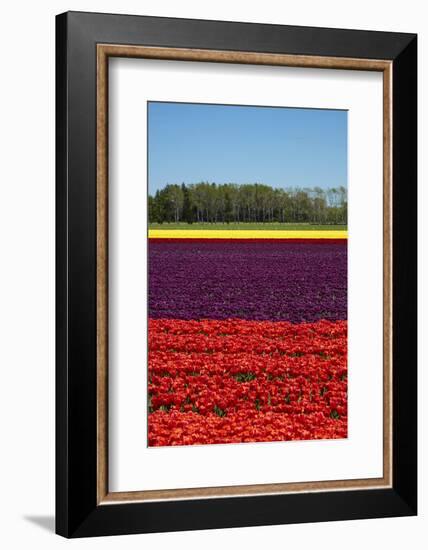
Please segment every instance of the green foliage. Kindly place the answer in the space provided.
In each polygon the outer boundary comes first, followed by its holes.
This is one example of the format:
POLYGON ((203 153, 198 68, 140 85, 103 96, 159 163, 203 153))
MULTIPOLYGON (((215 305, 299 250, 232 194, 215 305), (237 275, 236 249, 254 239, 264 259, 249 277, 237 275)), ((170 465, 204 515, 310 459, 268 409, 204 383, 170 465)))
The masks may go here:
POLYGON ((250 372, 243 372, 235 375, 234 378, 239 382, 249 382, 255 379, 256 377, 256 375, 254 373, 250 372))
POLYGON ((194 220, 194 208, 191 200, 190 191, 183 182, 181 187, 183 198, 182 217, 183 221, 189 224, 192 224, 194 220))
POLYGON ((216 415, 220 417, 224 417, 226 416, 226 412, 222 409, 216 405, 215 405, 213 410, 216 415))
POLYGON ((184 222, 188 224, 237 224, 248 223, 265 224, 306 223, 322 225, 347 225, 347 192, 345 187, 322 189, 318 187, 302 189, 298 188, 278 189, 259 183, 237 185, 233 183, 223 184, 202 182, 188 185, 167 184, 162 190, 158 190, 154 197, 148 197, 149 224, 176 223, 184 222))
POLYGON ((308 223, 283 223, 279 222, 261 223, 254 222, 254 223, 245 222, 239 223, 232 222, 226 223, 221 222, 214 224, 203 222, 194 222, 190 224, 183 222, 176 223, 172 222, 158 223, 156 222, 149 225, 150 229, 164 229, 173 230, 177 229, 194 230, 267 230, 294 230, 298 231, 337 230, 346 230, 347 226, 342 224, 332 225, 323 225, 308 223))

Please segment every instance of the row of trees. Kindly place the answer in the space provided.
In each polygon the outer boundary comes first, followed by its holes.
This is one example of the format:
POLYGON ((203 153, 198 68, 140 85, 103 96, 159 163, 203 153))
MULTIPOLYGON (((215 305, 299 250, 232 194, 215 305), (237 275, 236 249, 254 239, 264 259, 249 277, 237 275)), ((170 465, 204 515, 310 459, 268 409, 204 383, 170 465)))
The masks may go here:
POLYGON ((305 188, 276 189, 264 184, 220 184, 204 182, 193 184, 168 184, 162 190, 158 190, 154 196, 149 196, 149 223, 175 222, 200 223, 279 222, 284 223, 343 224, 347 224, 347 191, 345 187, 323 189, 319 187, 305 188))

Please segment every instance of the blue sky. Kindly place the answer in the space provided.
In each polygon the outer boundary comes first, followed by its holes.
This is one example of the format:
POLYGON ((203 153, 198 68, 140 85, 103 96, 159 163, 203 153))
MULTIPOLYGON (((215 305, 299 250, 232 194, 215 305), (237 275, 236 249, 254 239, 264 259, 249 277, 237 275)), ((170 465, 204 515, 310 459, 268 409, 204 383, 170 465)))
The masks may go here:
POLYGON ((347 111, 308 109, 258 107, 177 103, 148 102, 148 115, 149 193, 153 194, 168 183, 195 183, 201 181, 221 183, 264 183, 276 188, 285 187, 333 187, 347 184, 347 111))

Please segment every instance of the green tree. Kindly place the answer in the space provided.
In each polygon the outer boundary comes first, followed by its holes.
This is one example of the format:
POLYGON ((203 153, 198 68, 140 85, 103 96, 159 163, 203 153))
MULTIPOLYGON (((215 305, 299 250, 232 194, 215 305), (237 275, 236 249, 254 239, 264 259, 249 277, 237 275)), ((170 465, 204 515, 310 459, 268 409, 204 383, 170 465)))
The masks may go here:
POLYGON ((193 184, 167 184, 162 190, 158 190, 153 197, 149 195, 148 208, 150 222, 222 223, 257 222, 270 223, 275 222, 286 223, 347 224, 347 189, 343 186, 325 189, 319 187, 275 189, 268 185, 260 183, 236 184, 230 183, 218 185, 214 182, 201 181, 193 184))
POLYGON ((182 191, 183 199, 182 216, 182 220, 190 224, 194 222, 193 213, 193 207, 189 190, 185 184, 186 183, 182 183, 181 189, 182 191))

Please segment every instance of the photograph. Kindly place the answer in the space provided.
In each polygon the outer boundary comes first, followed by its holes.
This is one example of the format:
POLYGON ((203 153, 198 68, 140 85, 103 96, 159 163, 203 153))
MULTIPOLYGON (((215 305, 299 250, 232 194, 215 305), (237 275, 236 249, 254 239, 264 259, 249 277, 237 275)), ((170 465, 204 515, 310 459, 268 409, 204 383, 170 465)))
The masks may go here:
POLYGON ((262 550, 272 547, 325 550, 366 550, 377 545, 388 550, 421 550, 428 531, 428 475, 421 475, 427 443, 428 408, 424 399, 428 384, 423 365, 428 362, 426 269, 428 193, 423 175, 428 109, 419 110, 428 64, 428 21, 421 2, 292 2, 198 1, 90 2, 5 2, 0 37, 4 41, 1 128, 4 135, 1 168, 1 346, 1 455, 0 548, 7 550, 144 550, 262 550))
POLYGON ((148 283, 148 447, 344 439, 348 437, 347 367, 348 271, 347 267, 348 157, 348 112, 344 110, 273 106, 213 104, 151 101, 147 102, 148 283))
POLYGON ((417 515, 416 211, 417 207, 416 146, 417 34, 324 27, 66 11, 56 18, 56 314, 55 443, 56 533, 69 538, 297 524, 311 524, 349 520, 417 515))

